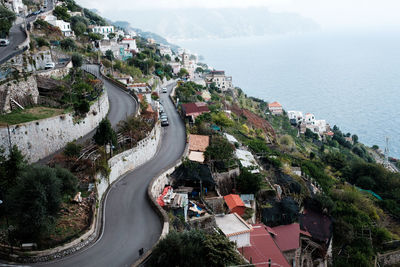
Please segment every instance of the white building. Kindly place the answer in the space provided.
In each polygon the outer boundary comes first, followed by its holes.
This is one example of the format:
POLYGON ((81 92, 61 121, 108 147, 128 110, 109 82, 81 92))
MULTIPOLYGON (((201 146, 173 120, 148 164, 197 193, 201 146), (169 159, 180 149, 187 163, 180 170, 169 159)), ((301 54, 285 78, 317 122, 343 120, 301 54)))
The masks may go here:
POLYGON ((173 54, 171 48, 169 46, 161 45, 159 47, 160 55, 163 56, 169 55, 171 59, 173 58, 173 54))
POLYGON ((322 134, 328 131, 329 129, 329 124, 326 123, 326 120, 315 120, 315 128, 314 128, 316 133, 322 134))
POLYGON ((304 117, 304 122, 308 125, 315 125, 315 118, 314 114, 310 113, 306 113, 304 117))
POLYGON ((62 20, 58 20, 54 15, 47 15, 44 20, 48 22, 50 24, 60 29, 64 36, 69 37, 70 37, 74 36, 74 32, 72 31, 70 23, 62 20))
POLYGON ((136 43, 136 40, 131 38, 124 38, 121 42, 121 43, 124 47, 126 49, 130 51, 134 50, 137 54, 138 50, 136 43))
POLYGON ((248 168, 253 169, 249 172, 254 173, 258 173, 260 172, 259 167, 252 153, 246 150, 238 149, 236 149, 235 152, 236 157, 238 158, 241 164, 244 168, 248 168))
POLYGON ((22 1, 23 0, 12 0, 12 8, 15 13, 18 14, 24 11, 24 5, 22 1))
POLYGON ((108 34, 116 32, 114 30, 114 26, 91 26, 88 28, 91 28, 94 33, 102 34, 104 39, 108 39, 108 34))
POLYGON ((229 214, 222 216, 215 216, 215 220, 218 227, 230 241, 235 242, 238 248, 243 247, 251 246, 250 241, 250 233, 253 229, 251 225, 247 224, 240 216, 235 213, 231 213, 233 214, 229 214))
POLYGON ((215 83, 216 87, 218 87, 221 91, 225 91, 232 88, 232 77, 230 76, 225 76, 225 71, 212 71, 207 75, 206 76, 206 82, 209 84, 215 83))
POLYGON ((288 111, 287 113, 291 124, 293 125, 297 125, 303 121, 303 115, 301 111, 288 111))
POLYGON ((268 107, 270 111, 273 115, 279 115, 283 114, 283 108, 281 104, 279 102, 275 101, 275 102, 270 103, 269 102, 268 107))

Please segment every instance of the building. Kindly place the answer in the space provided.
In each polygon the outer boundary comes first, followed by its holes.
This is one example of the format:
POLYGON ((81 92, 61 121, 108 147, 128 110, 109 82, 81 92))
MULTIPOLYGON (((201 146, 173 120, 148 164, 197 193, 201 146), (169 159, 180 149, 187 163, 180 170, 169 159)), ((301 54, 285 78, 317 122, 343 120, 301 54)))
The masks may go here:
POLYGON ((304 122, 308 125, 314 125, 315 123, 315 118, 314 114, 310 113, 306 113, 304 117, 304 122))
POLYGON ((102 54, 105 55, 108 50, 112 51, 115 58, 120 59, 120 47, 118 43, 114 40, 104 39, 99 41, 98 40, 97 45, 96 45, 102 54))
POLYGON ((235 213, 231 214, 220 216, 215 216, 216 223, 219 228, 230 241, 235 242, 238 248, 246 247, 250 246, 250 234, 253 229, 251 225, 247 224, 240 216, 235 213))
POLYGON ((216 70, 212 71, 208 74, 206 76, 206 82, 209 86, 210 85, 214 83, 216 87, 222 91, 225 91, 232 88, 232 78, 231 76, 227 76, 225 75, 225 71, 214 71, 216 70))
POLYGON ((52 17, 56 18, 53 16, 46 16, 46 21, 50 24, 54 26, 59 28, 65 37, 70 37, 74 36, 74 32, 72 31, 71 26, 69 22, 66 22, 62 20, 58 20, 56 19, 54 20, 50 17, 52 17), (48 20, 48 18, 50 19, 52 20, 48 20))
POLYGON ((166 56, 166 55, 170 56, 171 60, 173 58, 173 54, 171 48, 168 46, 167 46, 160 44, 158 48, 160 52, 161 57, 162 56, 166 56))
POLYGON ((187 103, 180 105, 182 106, 182 110, 184 117, 189 117, 193 120, 191 121, 194 122, 195 118, 200 115, 204 113, 209 113, 210 111, 206 103, 201 102, 197 102, 195 103, 187 103))
POLYGON ((271 114, 275 115, 279 115, 283 114, 283 110, 282 106, 279 102, 276 101, 274 102, 268 104, 269 111, 270 109, 271 114))
POLYGON ((191 134, 189 137, 189 157, 188 155, 189 160, 198 162, 203 163, 205 159, 204 154, 204 153, 209 145, 210 139, 210 137, 205 135, 199 135, 191 134))
POLYGON ((133 82, 133 78, 130 76, 123 76, 119 77, 115 77, 115 79, 124 84, 127 85, 133 82))
POLYGON ((113 33, 115 32, 114 27, 115 26, 98 26, 90 25, 89 28, 95 33, 102 34, 104 39, 108 39, 108 34, 113 33))
POLYGON ((82 16, 82 12, 77 11, 73 12, 72 12, 68 10, 68 12, 67 10, 68 14, 72 17, 75 16, 82 16))
POLYGON ((259 173, 259 166, 256 161, 252 153, 246 150, 240 149, 236 149, 235 152, 236 157, 238 158, 242 166, 242 167, 251 169, 250 173, 259 173))
POLYGON ((132 38, 124 38, 121 42, 121 43, 124 47, 126 50, 130 51, 134 51, 135 53, 139 52, 139 51, 136 44, 136 40, 132 38))
POLYGON ((270 229, 269 233, 285 257, 288 262, 293 266, 300 266, 301 256, 301 235, 308 237, 312 237, 309 233, 300 229, 300 225, 297 223, 286 225, 282 225, 271 228, 268 227, 267 230, 270 229))
POLYGON ((224 196, 225 203, 226 203, 229 209, 230 213, 236 213, 241 216, 245 213, 246 207, 239 195, 235 194, 231 194, 224 196))
POLYGON ((18 14, 24 11, 25 7, 22 0, 13 0, 11 1, 12 9, 16 14, 18 14))
POLYGON ((239 249, 238 250, 247 260, 256 266, 270 266, 268 265, 270 262, 271 266, 275 266, 290 267, 290 265, 277 245, 274 241, 271 235, 267 229, 271 229, 263 224, 257 224, 252 226, 253 230, 250 234, 250 246, 239 249))
POLYGON ((167 63, 172 67, 172 72, 176 75, 178 74, 181 68, 181 64, 178 62, 171 62, 167 63))
POLYGON ((288 111, 287 113, 291 124, 295 126, 299 125, 303 120, 303 115, 301 111, 288 111))

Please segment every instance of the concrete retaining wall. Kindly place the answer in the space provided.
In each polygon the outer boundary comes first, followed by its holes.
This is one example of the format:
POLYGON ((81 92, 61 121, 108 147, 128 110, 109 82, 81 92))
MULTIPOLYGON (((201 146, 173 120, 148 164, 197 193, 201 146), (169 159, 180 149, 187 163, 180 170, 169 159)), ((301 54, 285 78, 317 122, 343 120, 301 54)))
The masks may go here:
MULTIPOLYGON (((45 119, 10 126, 10 136, 12 145, 17 145, 20 150, 24 152, 29 162, 35 162, 51 154, 64 147, 67 143, 79 138, 87 134, 98 126, 99 122, 107 115, 109 108, 109 104, 107 92, 105 91, 98 102, 94 103, 91 107, 85 118, 78 121, 77 122, 72 113, 65 114, 45 119)), ((0 129, 0 146, 4 147, 8 152, 9 142, 7 126, 0 129)))
POLYGON ((124 174, 135 169, 148 161, 156 154, 158 145, 160 141, 161 135, 161 127, 158 122, 149 135, 144 139, 138 142, 137 146, 129 150, 123 152, 113 157, 108 161, 111 171, 108 179, 98 174, 97 179, 100 181, 97 185, 98 197, 100 200, 110 184, 111 184, 124 174))

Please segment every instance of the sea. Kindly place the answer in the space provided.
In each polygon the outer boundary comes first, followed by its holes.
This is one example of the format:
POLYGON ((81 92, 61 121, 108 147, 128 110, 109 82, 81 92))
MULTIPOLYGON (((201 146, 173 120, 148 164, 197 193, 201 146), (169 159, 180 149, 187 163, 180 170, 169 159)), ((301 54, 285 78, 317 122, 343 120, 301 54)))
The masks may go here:
POLYGON ((201 56, 204 63, 217 70, 225 70, 226 75, 232 76, 234 86, 240 87, 247 95, 263 99, 269 102, 276 101, 280 102, 286 110, 295 110, 313 113, 317 119, 325 119, 331 126, 336 125, 345 133, 357 134, 360 141, 369 146, 377 145, 383 150, 386 144, 385 140, 388 136, 389 157, 400 158, 400 31, 389 30, 369 31, 323 31, 259 37, 247 37, 220 39, 174 40, 174 43, 201 56))

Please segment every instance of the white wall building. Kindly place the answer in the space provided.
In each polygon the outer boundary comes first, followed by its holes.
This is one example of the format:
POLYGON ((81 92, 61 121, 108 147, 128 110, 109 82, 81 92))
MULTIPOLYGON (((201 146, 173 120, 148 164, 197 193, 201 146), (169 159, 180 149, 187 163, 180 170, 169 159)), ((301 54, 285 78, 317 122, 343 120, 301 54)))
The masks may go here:
POLYGON ((240 216, 235 213, 231 213, 233 214, 229 214, 222 216, 215 216, 215 220, 217 225, 227 238, 231 241, 236 243, 238 248, 243 247, 251 246, 250 241, 250 233, 253 229, 251 225, 247 224, 240 216))
POLYGON ((225 71, 212 71, 206 76, 206 80, 208 84, 215 83, 216 87, 218 87, 221 91, 225 91, 231 88, 232 88, 232 77, 230 76, 225 76, 225 71))
POLYGON ((47 15, 49 16, 46 16, 45 21, 54 26, 59 28, 65 37, 70 37, 74 36, 74 32, 72 31, 70 23, 62 20, 57 20, 55 16, 51 15, 47 15))
POLYGON ((22 1, 23 0, 12 0, 12 6, 13 10, 16 14, 20 14, 19 13, 24 11, 24 5, 22 1))
POLYGON ((91 26, 92 32, 100 34, 102 34, 104 39, 108 39, 108 34, 113 33, 115 32, 114 27, 115 26, 91 26))
POLYGON ((315 125, 315 118, 314 114, 310 113, 306 113, 304 117, 304 122, 308 125, 315 125))
POLYGON ((303 121, 303 115, 301 111, 288 111, 287 113, 291 124, 295 125, 299 125, 297 124, 303 121))
POLYGON ((137 54, 138 50, 136 43, 136 40, 131 38, 124 38, 121 42, 121 43, 124 47, 126 49, 130 51, 133 50, 134 50, 137 54))

